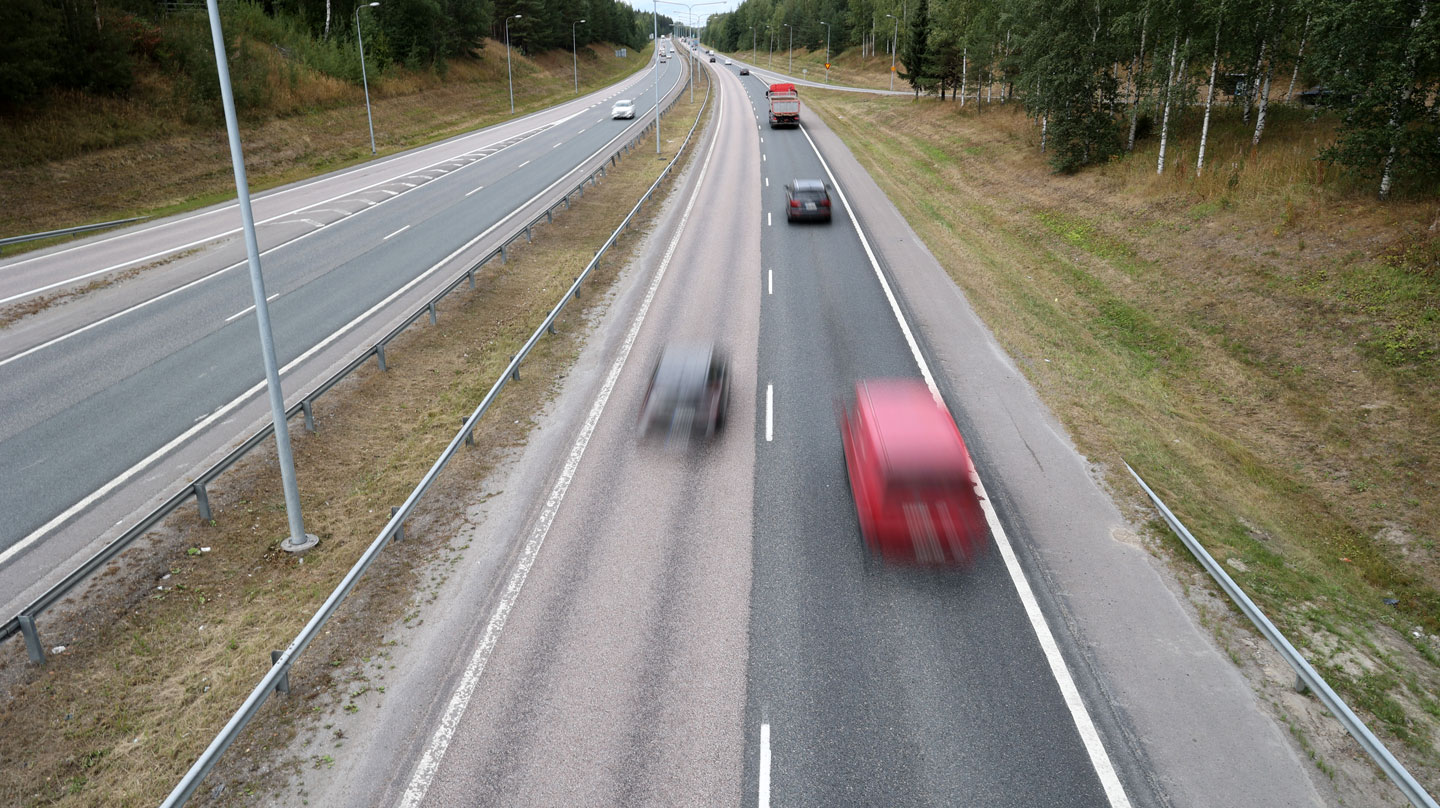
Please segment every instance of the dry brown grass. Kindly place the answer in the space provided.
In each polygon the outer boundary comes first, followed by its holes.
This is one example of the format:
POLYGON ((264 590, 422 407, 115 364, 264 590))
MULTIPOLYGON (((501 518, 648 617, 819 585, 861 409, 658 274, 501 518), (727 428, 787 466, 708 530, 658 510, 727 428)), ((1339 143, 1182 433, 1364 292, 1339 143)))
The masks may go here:
MULTIPOLYGON (((0 118, 0 156, 0 234, 16 235, 138 215, 164 215, 233 197, 234 189, 224 125, 188 124, 167 108, 168 88, 159 85, 129 101, 94 99, 76 94, 57 100, 44 114, 0 118), (47 144, 38 155, 18 150, 26 143, 47 144)), ((317 74, 306 74, 305 81, 275 99, 277 111, 242 118, 242 138, 253 192, 371 159, 364 99, 360 89, 317 74)), ((474 59, 452 61, 443 80, 431 72, 411 72, 375 80, 371 86, 376 142, 381 156, 510 119, 503 46, 492 42, 474 59)), ((574 97, 569 54, 516 57, 516 115, 525 114, 574 97)), ((616 59, 608 46, 598 44, 581 52, 581 92, 587 92, 613 82, 645 65, 649 51, 632 52, 627 60, 616 59)), ((51 242, 35 242, 6 250, 33 249, 51 242)), ((147 80, 164 85, 166 80, 149 73, 147 80)))
MULTIPOLYGON (((1259 152, 1251 154, 1239 123, 1220 122, 1207 176, 1154 175, 1154 148, 1071 178, 1052 175, 1038 153, 1038 133, 1017 109, 958 112, 954 102, 895 100, 811 92, 807 100, 843 138, 910 221, 1089 457, 1108 469, 1111 485, 1141 514, 1149 514, 1118 461, 1128 459, 1220 560, 1234 559, 1232 574, 1425 781, 1440 765, 1440 550, 1440 369, 1440 275, 1433 198, 1379 204, 1344 179, 1319 175, 1309 157, 1328 131, 1285 113, 1277 115, 1259 152)), ((1184 578, 1194 569, 1180 544, 1155 529, 1184 578)), ((1181 137, 1175 159, 1194 161, 1194 146, 1181 137)))
MULTIPOLYGON (((474 293, 457 292, 441 304, 439 326, 416 326, 390 345, 388 373, 367 366, 316 403, 317 434, 292 433, 308 531, 321 536, 321 545, 300 560, 277 549, 286 524, 273 454, 259 450, 211 486, 217 522, 198 526, 188 514, 173 516, 146 547, 129 550, 124 572, 113 566, 103 586, 70 614, 41 626, 47 641, 67 648, 39 669, 28 665, 17 642, 3 649, 0 678, 8 687, 0 718, 0 804, 20 806, 145 806, 158 804, 269 667, 269 650, 285 647, 388 519, 389 507, 402 501, 530 333, 665 164, 653 159, 624 161, 551 226, 539 228, 534 245, 516 245, 507 264, 490 263, 478 274, 474 293)), ((476 447, 457 454, 406 527, 406 542, 387 549, 291 674, 292 696, 274 696, 201 791, 206 796, 224 782, 223 797, 200 802, 250 805, 252 795, 284 784, 286 769, 274 759, 314 703, 347 686, 346 674, 389 652, 378 644, 386 629, 413 609, 425 565, 454 559, 461 550, 450 543, 464 510, 454 503, 481 499, 486 473, 509 448, 524 443, 532 414, 549 398, 582 345, 585 323, 640 239, 632 234, 602 264, 586 292, 557 325, 560 335, 543 340, 476 430, 476 447)), ((686 128, 698 111, 698 105, 678 104, 669 117, 686 128)))

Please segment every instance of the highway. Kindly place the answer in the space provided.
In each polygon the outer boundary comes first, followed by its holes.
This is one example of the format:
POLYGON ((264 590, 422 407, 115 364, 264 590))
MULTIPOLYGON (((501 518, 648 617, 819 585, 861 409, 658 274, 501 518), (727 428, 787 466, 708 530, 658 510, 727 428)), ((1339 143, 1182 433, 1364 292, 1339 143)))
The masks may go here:
MULTIPOLYGON (((0 600, 11 613, 94 548, 269 419, 237 206, 232 203, 0 262, 0 306, 21 305, 94 282, 113 282, 0 330, 0 512, 0 600)), ((555 202, 653 117, 655 69, 646 69, 611 87, 527 117, 256 196, 254 208, 283 383, 291 402, 390 328, 472 261, 496 248, 504 235, 555 202), (637 100, 634 121, 611 121, 608 107, 619 96, 637 100)), ((658 64, 662 102, 679 92, 688 73, 684 59, 658 64)))
POLYGON ((417 627, 406 629, 383 695, 367 695, 332 769, 308 768, 297 777, 318 804, 397 806, 508 805, 983 806, 1308 806, 1325 803, 1314 775, 1229 661, 1180 603, 1089 468, 934 259, 837 139, 805 109, 799 131, 764 127, 763 83, 709 64, 720 94, 709 133, 642 254, 617 284, 612 305, 520 458, 498 473, 460 544, 474 548, 417 627), (841 452, 834 405, 860 378, 931 378, 967 437, 994 512, 994 546, 980 564, 961 572, 865 567, 841 452), (731 355, 734 386, 728 430, 714 442, 684 452, 639 445, 636 420, 651 365, 666 342, 713 339, 731 355), (824 178, 838 188, 831 224, 786 225, 782 185, 794 178, 824 178))

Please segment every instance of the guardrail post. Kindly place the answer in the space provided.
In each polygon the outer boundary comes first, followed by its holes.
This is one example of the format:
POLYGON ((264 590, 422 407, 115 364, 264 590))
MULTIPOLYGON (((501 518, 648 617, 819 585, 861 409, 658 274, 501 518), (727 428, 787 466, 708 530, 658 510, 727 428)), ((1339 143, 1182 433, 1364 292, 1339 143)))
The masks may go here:
POLYGON ((46 660, 45 654, 36 630, 33 617, 29 615, 21 614, 16 617, 25 640, 28 655, 31 662, 39 664, 43 664, 46 660))
POLYGON ((1309 688, 1300 674, 1296 671, 1295 678, 1294 688, 1297 693, 1304 694, 1308 692, 1309 688))
MULTIPOLYGON (((466 430, 465 434, 464 443, 467 446, 474 446, 473 430, 466 430)), ((461 417, 462 427, 463 427, 468 419, 463 416, 461 417)))
POLYGON ((554 327, 553 320, 547 327, 547 333, 551 335, 555 335, 556 331, 554 327))
POLYGON ((209 522, 213 520, 213 514, 208 499, 208 495, 205 483, 202 481, 198 481, 193 484, 192 488, 196 498, 199 515, 202 522, 209 522))
POLYGON ((502 245, 500 249, 500 255, 502 264, 508 263, 508 258, 507 245, 502 245))
POLYGON ((305 417, 305 427, 308 432, 312 433, 316 432, 313 410, 313 403, 310 399, 306 399, 301 401, 302 410, 305 417))
POLYGON ((547 208, 546 218, 547 220, 547 224, 553 224, 553 208, 547 208))
POLYGON ((387 371, 387 367, 385 355, 385 346, 382 344, 377 344, 375 349, 377 357, 379 370, 383 372, 387 371))
MULTIPOLYGON (((275 686, 276 693, 287 694, 291 691, 288 679, 288 669, 277 678, 275 686)), ((278 650, 272 650, 270 655, 273 666, 283 656, 283 652, 278 650)))
MULTIPOLYGON (((512 370, 511 376, 513 380, 518 382, 520 380, 519 369, 519 363, 517 362, 512 370)), ((514 361, 516 357, 512 356, 510 361, 514 361)))
MULTIPOLYGON (((394 541, 404 541, 404 537, 403 522, 397 526, 393 535, 394 541)), ((392 506, 390 510, 390 516, 393 518, 398 512, 400 508, 392 506)))
POLYGON ((475 287, 475 281, 474 268, 472 268, 467 272, 469 283, 469 288, 473 290, 475 287))
POLYGON ((564 202, 566 210, 569 210, 571 206, 570 198, 570 194, 567 193, 564 198, 564 202))
POLYGON ((433 301, 428 304, 428 310, 430 322, 433 325, 437 324, 437 313, 435 304, 433 301))
POLYGON ((525 226, 525 234, 527 239, 527 243, 533 242, 532 234, 530 225, 525 226))

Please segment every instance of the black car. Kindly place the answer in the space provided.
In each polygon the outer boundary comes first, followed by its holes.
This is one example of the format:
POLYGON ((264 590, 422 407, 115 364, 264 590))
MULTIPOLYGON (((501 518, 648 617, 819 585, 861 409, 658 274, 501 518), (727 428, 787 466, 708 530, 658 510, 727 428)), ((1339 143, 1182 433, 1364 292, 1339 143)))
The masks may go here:
POLYGON ((714 56, 710 56, 709 61, 710 63, 714 63, 716 62, 716 58, 714 56))
POLYGON ((785 186, 787 207, 787 221, 809 220, 830 222, 832 208, 830 192, 832 187, 820 180, 810 179, 796 179, 785 186))
POLYGON ((728 364, 723 355, 710 344, 667 344, 655 367, 641 407, 640 424, 643 437, 663 440, 667 443, 688 441, 691 437, 713 437, 723 430, 730 391, 728 364))
POLYGON ((750 72, 747 67, 741 67, 739 71, 739 75, 744 76, 750 75, 750 72))

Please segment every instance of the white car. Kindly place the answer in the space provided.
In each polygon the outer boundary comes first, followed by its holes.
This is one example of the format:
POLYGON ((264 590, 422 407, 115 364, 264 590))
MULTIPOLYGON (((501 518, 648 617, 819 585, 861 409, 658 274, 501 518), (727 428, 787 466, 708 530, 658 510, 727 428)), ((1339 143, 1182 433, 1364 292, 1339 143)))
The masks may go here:
POLYGON ((633 100, 618 100, 612 107, 612 119, 633 119, 635 116, 635 108, 633 100))
POLYGON ((724 60, 724 64, 728 66, 732 64, 732 61, 728 58, 724 60))

